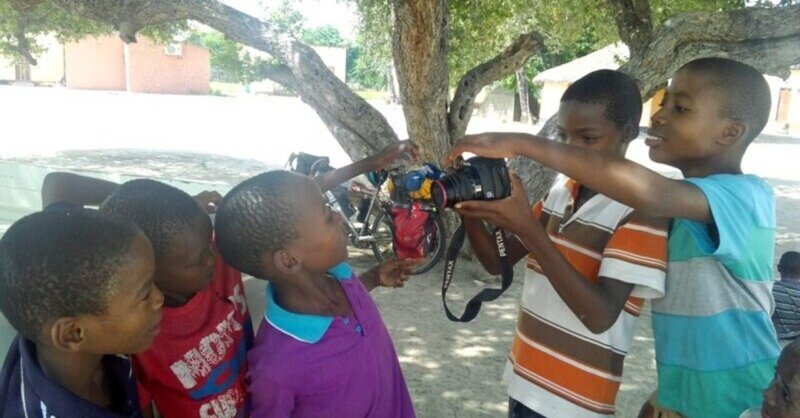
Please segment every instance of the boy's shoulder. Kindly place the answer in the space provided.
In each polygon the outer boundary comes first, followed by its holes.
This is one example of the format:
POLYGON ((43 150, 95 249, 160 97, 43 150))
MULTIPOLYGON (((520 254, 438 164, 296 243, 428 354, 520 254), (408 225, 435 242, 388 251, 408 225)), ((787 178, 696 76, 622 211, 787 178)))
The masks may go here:
POLYGON ((670 231, 670 261, 684 261, 696 258, 710 257, 721 263, 726 269, 737 277, 760 281, 771 281, 774 245, 776 230, 775 197, 771 187, 766 181, 754 175, 734 174, 719 174, 701 178, 688 178, 684 180, 701 190, 707 201, 712 221, 707 223, 681 218, 674 219, 670 231))
POLYGON ((775 198, 773 189, 765 180, 758 176, 750 174, 716 174, 705 177, 699 178, 686 178, 685 181, 700 189, 705 196, 715 224, 727 221, 731 217, 740 222, 749 218, 753 222, 759 226, 774 227, 775 223, 775 198))
POLYGON ((119 413, 103 408, 79 397, 46 376, 36 360, 35 345, 31 342, 17 337, 12 344, 6 357, 0 376, 0 411, 3 417, 47 416, 68 417, 90 416, 95 417, 141 417, 141 413, 130 361, 127 357, 109 355, 105 357, 107 376, 111 387, 121 392, 123 403, 119 413))

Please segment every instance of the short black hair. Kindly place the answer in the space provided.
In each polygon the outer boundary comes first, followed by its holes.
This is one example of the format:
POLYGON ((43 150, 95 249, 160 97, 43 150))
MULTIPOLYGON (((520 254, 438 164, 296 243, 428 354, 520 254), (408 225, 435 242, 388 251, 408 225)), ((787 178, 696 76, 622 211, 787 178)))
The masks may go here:
POLYGON ((712 84, 724 97, 724 102, 720 104, 720 116, 742 122, 748 126, 748 132, 744 139, 748 143, 760 134, 768 121, 771 104, 770 88, 762 74, 754 68, 746 64, 726 58, 702 58, 690 62, 681 67, 678 71, 685 70, 708 76, 712 84))
POLYGON ((175 187, 151 179, 135 179, 122 184, 103 202, 99 208, 101 212, 112 213, 133 221, 144 233, 152 244, 157 260, 165 255, 177 236, 191 227, 192 222, 199 216, 205 214, 197 201, 187 193, 175 187))
POLYGON ((50 210, 29 215, 15 222, 0 240, 0 309, 12 325, 23 338, 39 342, 42 328, 47 321, 68 316, 102 313, 106 308, 108 297, 115 291, 118 284, 117 275, 120 265, 129 256, 130 248, 139 231, 130 221, 100 213, 95 210, 77 208, 66 210, 50 210))
POLYGON ((623 72, 605 69, 591 72, 577 80, 566 89, 561 98, 561 102, 574 101, 581 103, 600 104, 604 107, 604 115, 620 129, 628 125, 638 128, 642 112, 642 103, 641 94, 635 80, 623 72))
POLYGON ((216 243, 222 258, 230 265, 239 270, 255 277, 266 278, 261 266, 261 259, 267 251, 275 251, 283 248, 298 237, 296 225, 298 209, 290 197, 296 195, 298 186, 308 179, 299 174, 283 170, 276 170, 263 173, 246 180, 235 187, 225 196, 217 211, 215 222, 216 243))
POLYGON ((789 277, 800 278, 800 253, 793 251, 784 252, 780 258, 778 266, 778 270, 781 274, 789 277))

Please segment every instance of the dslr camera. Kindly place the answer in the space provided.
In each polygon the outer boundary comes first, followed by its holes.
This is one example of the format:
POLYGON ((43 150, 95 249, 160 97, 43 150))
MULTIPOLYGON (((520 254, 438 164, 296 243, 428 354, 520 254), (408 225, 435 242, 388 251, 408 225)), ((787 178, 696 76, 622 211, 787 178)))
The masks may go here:
POLYGON ((464 161, 453 172, 434 182, 431 189, 434 203, 440 208, 451 208, 458 202, 473 200, 492 200, 501 199, 509 196, 511 192, 510 178, 505 160, 480 157, 473 157, 464 161))

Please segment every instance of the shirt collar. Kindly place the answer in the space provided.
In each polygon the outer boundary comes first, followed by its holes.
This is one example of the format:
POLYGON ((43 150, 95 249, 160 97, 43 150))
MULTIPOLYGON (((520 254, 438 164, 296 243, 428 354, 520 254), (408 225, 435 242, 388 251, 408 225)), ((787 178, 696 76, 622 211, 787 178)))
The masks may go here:
MULTIPOLYGON (((308 343, 316 343, 321 340, 333 321, 333 317, 327 316, 295 313, 285 310, 276 303, 274 297, 274 290, 272 286, 268 284, 266 292, 267 304, 265 315, 265 319, 274 327, 285 334, 290 336, 300 341, 308 343)), ((352 279, 354 276, 352 268, 347 263, 342 263, 329 270, 329 273, 340 282, 352 279)))
POLYGON ((99 406, 77 396, 45 375, 36 357, 36 348, 34 343, 18 336, 16 343, 20 358, 19 370, 20 374, 20 391, 22 406, 25 411, 35 411, 47 416, 57 416, 75 414, 89 418, 101 418, 125 416, 134 417, 140 417, 139 404, 129 360, 126 356, 107 355, 108 362, 107 377, 114 382, 114 386, 121 389, 125 398, 125 404, 122 411, 123 415, 99 406))

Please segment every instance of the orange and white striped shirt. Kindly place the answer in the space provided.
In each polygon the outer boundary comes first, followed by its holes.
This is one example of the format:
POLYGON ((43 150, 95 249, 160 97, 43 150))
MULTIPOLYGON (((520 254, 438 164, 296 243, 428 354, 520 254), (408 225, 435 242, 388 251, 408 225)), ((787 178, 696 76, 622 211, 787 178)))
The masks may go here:
POLYGON ((518 323, 504 377, 507 384, 509 396, 548 418, 568 417, 576 418, 609 416, 615 414, 615 400, 620 385, 624 359, 630 347, 636 320, 640 313, 645 299, 663 297, 667 257, 667 220, 657 220, 642 216, 629 207, 598 194, 589 199, 573 214, 573 209, 580 186, 572 180, 560 175, 548 196, 534 207, 536 215, 551 239, 568 262, 589 281, 596 282, 600 276, 635 285, 617 321, 605 332, 595 335, 583 324, 557 293, 533 256, 529 255, 518 323))

